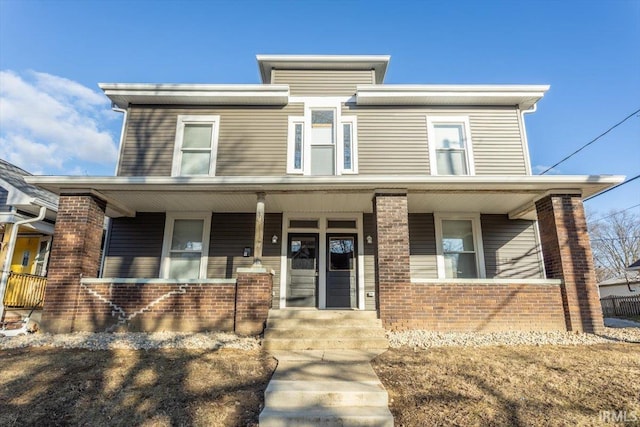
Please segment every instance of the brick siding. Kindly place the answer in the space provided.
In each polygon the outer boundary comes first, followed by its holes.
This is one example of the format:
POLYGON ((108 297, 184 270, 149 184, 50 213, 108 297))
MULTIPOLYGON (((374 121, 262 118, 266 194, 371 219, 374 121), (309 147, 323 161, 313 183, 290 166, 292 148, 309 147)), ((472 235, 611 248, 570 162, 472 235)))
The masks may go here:
POLYGON ((273 275, 267 272, 254 272, 246 271, 252 269, 239 269, 237 277, 236 311, 235 324, 235 331, 240 334, 245 335, 253 335, 260 334, 264 329, 270 307, 272 300, 272 291, 273 275))
POLYGON ((583 205, 580 195, 552 195, 539 200, 536 204, 545 266, 547 277, 562 280, 561 290, 567 331, 596 332, 603 331, 603 318, 598 296, 594 266, 583 205))

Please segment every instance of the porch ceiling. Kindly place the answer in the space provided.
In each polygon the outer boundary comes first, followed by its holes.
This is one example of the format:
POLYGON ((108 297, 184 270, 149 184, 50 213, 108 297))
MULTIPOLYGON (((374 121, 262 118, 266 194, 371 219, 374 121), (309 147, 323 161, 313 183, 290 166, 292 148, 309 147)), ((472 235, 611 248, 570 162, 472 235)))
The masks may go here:
POLYGON ((311 177, 206 177, 201 178, 169 177, 28 177, 29 181, 58 194, 79 193, 92 193, 106 200, 108 205, 107 215, 112 217, 131 216, 138 212, 184 211, 255 212, 257 192, 266 192, 266 212, 372 212, 372 199, 376 191, 408 192, 409 212, 472 212, 509 214, 514 218, 535 218, 534 202, 549 193, 567 193, 580 194, 585 198, 623 181, 623 176, 475 176, 471 177, 417 176, 360 176, 311 177))

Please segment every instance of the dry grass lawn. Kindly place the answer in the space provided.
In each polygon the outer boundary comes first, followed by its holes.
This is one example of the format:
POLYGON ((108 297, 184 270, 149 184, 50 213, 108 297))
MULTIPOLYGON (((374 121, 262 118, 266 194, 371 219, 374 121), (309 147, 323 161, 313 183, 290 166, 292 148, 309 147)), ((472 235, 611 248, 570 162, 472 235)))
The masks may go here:
POLYGON ((414 351, 410 349, 390 350, 374 360, 374 368, 387 389, 391 400, 390 408, 395 418, 395 426, 570 426, 612 425, 607 418, 601 418, 600 411, 626 411, 626 421, 618 424, 626 426, 640 425, 640 344, 604 344, 583 346, 524 346, 467 348, 453 347, 414 351))
POLYGON ((276 366, 274 359, 258 351, 221 350, 215 351, 191 350, 167 350, 137 351, 127 350, 97 351, 66 349, 27 348, 27 349, 0 351, 0 426, 51 425, 169 426, 188 425, 213 426, 248 426, 257 425, 265 388, 276 366))

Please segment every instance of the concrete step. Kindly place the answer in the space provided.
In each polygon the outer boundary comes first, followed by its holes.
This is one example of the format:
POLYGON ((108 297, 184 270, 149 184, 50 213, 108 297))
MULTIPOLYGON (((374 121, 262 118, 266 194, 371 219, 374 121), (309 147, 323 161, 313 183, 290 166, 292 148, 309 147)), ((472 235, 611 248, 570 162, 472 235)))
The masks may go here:
POLYGON ((323 408, 300 408, 294 411, 285 409, 281 410, 277 409, 265 408, 259 418, 260 427, 271 427, 294 426, 304 427, 321 426, 370 427, 393 427, 393 417, 387 407, 345 407, 323 408))
POLYGON ((380 319, 368 317, 356 318, 346 318, 342 317, 326 319, 308 318, 279 318, 270 316, 267 320, 267 328, 316 328, 320 327, 325 328, 350 327, 375 327, 380 328, 382 327, 382 323, 380 319))
POLYGON ((314 328, 274 328, 268 327, 265 331, 264 336, 265 340, 276 339, 332 339, 346 339, 359 338, 363 339, 374 338, 385 338, 385 331, 380 327, 344 327, 324 328, 319 325, 314 328))
POLYGON ((350 350, 357 349, 361 350, 376 349, 384 349, 388 348, 388 342, 385 336, 380 337, 360 338, 274 338, 265 339, 263 342, 263 348, 268 351, 271 350, 303 350, 326 349, 339 349, 350 350))
POLYGON ((382 384, 378 381, 355 382, 351 381, 287 381, 275 380, 270 382, 265 392, 265 406, 272 409, 297 408, 314 408, 348 406, 386 406, 388 401, 388 395, 382 384))
POLYGON ((353 310, 330 310, 308 309, 271 309, 269 312, 269 319, 288 319, 292 318, 297 319, 316 319, 320 320, 339 319, 377 319, 377 314, 375 311, 353 310))

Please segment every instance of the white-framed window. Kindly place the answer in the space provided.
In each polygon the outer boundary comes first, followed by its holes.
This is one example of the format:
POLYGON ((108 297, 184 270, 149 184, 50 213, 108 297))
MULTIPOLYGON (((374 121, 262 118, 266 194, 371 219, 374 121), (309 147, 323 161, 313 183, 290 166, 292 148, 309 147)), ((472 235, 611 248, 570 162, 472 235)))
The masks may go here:
POLYGON ((211 176, 215 175, 220 116, 216 115, 179 115, 177 123, 173 165, 172 170, 172 176, 211 176))
POLYGON ((293 116, 289 117, 287 160, 287 174, 295 174, 327 176, 358 173, 357 120, 356 116, 341 116, 341 103, 315 99, 310 99, 305 102, 305 116, 293 116))
POLYGON ((162 256, 161 273, 161 278, 184 279, 201 279, 206 278, 207 270, 207 261, 209 245, 209 237, 211 221, 211 213, 167 213, 165 227, 162 256))
POLYGON ((289 132, 288 139, 287 162, 287 173, 292 174, 301 174, 305 171, 303 170, 304 158, 304 144, 305 124, 304 117, 289 117, 289 132))
POLYGON ((467 116, 427 116, 427 126, 431 175, 475 175, 473 156, 473 150, 470 131, 469 120, 467 116))
POLYGON ((437 257, 438 273, 439 278, 486 278, 480 219, 479 214, 434 214, 435 224, 437 257))

